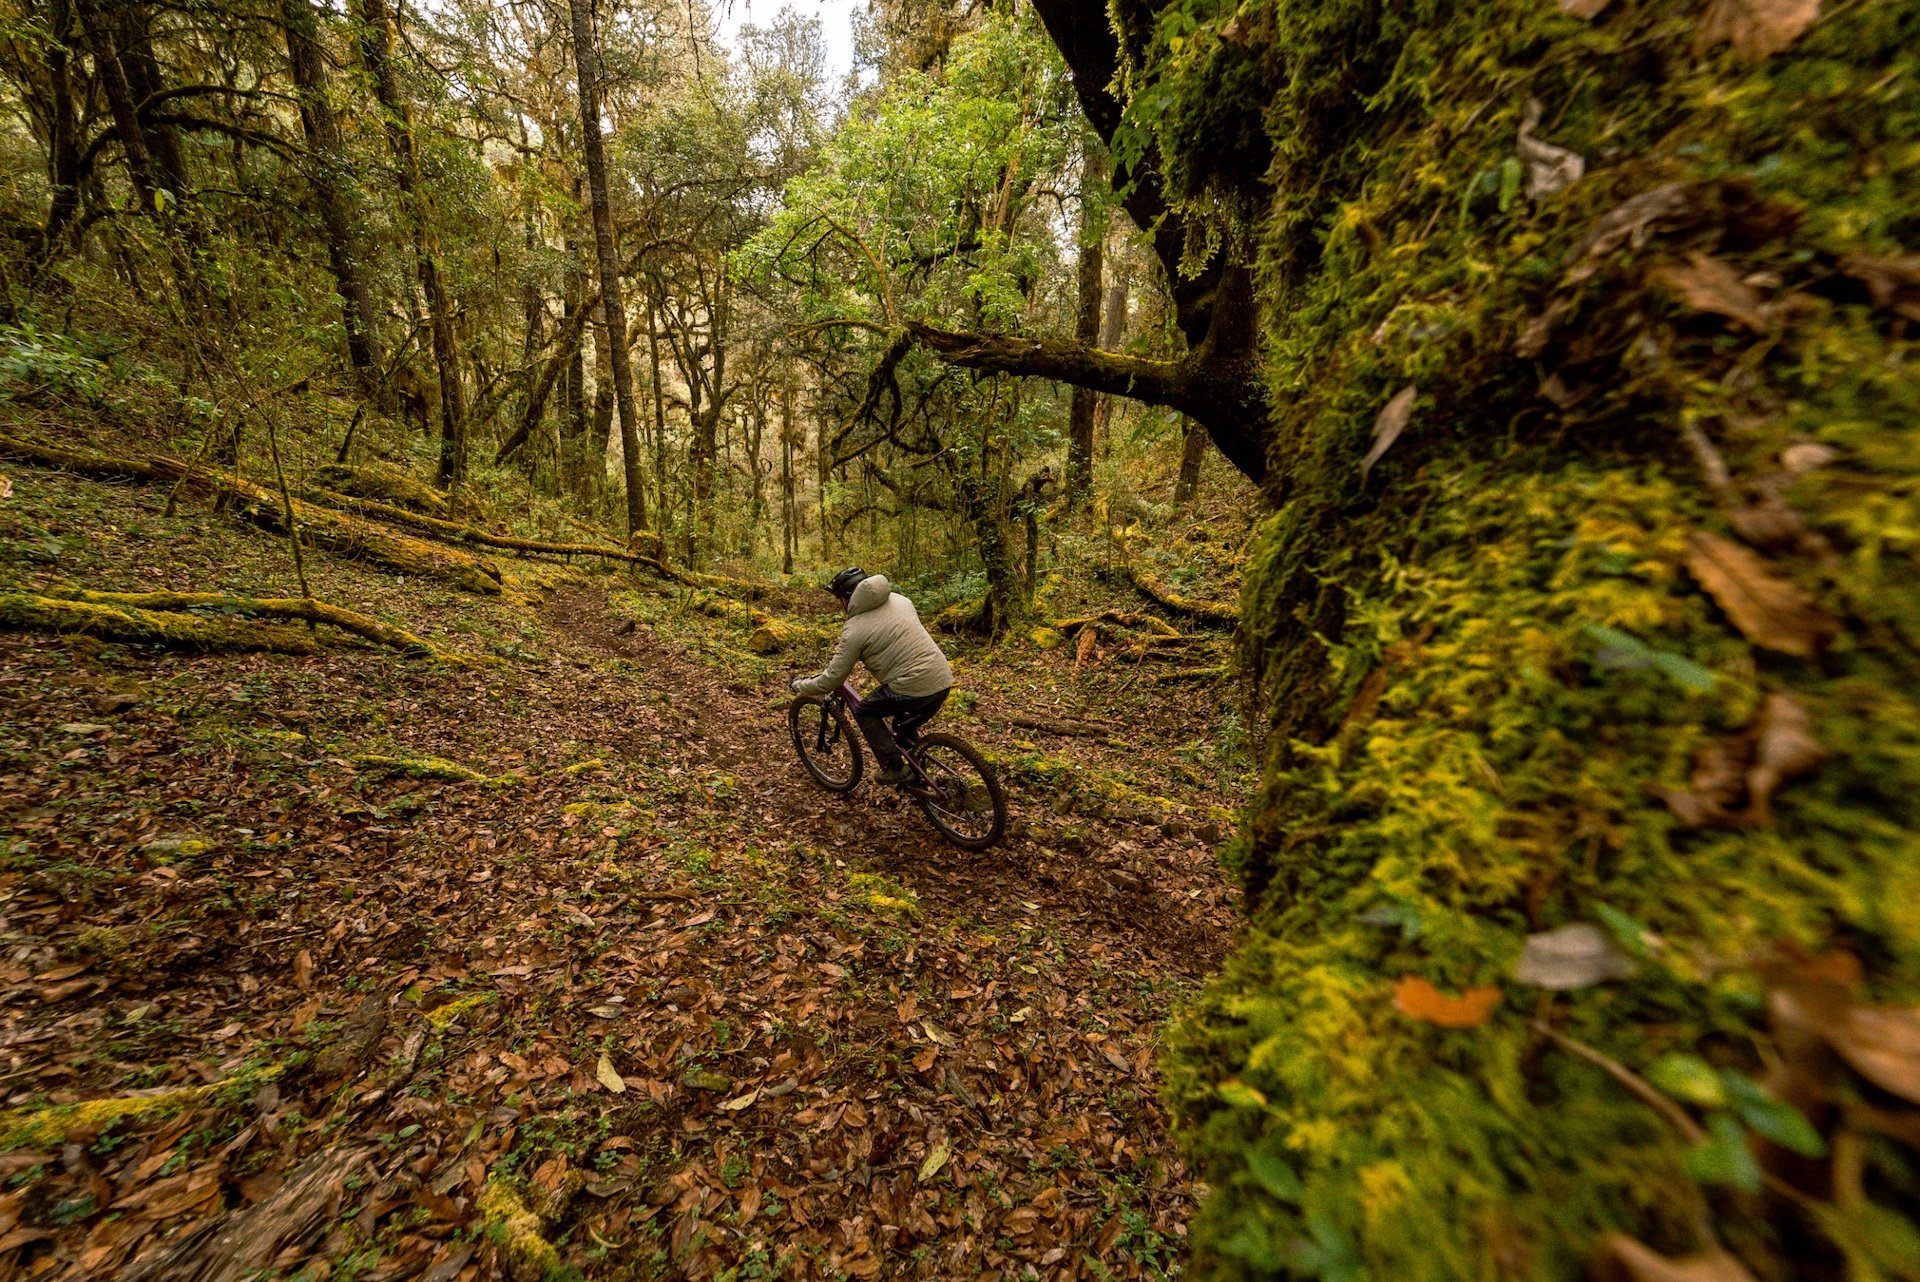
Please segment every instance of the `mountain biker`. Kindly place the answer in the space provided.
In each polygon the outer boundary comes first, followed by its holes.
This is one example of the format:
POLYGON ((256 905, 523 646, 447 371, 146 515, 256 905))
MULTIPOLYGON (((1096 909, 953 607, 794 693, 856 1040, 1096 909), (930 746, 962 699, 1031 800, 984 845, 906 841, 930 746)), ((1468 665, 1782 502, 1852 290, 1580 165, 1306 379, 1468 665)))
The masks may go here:
POLYGON ((919 728, 934 718, 950 692, 954 679, 946 657, 924 627, 911 600, 893 590, 884 575, 869 574, 859 567, 850 567, 835 574, 827 587, 842 603, 846 619, 826 669, 811 678, 794 678, 789 687, 798 694, 824 696, 838 689, 850 675, 856 663, 863 663, 880 686, 862 699, 855 716, 882 769, 878 782, 897 786, 911 777, 886 723, 891 718, 896 736, 911 745, 919 728))

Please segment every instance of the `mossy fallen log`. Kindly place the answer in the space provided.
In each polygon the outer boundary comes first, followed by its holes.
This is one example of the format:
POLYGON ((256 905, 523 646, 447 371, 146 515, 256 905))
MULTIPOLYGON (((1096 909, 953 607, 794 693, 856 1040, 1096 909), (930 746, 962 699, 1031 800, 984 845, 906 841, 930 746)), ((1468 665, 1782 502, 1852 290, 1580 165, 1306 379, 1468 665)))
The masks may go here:
POLYGON ((585 1181, 584 1173, 569 1168, 551 1188, 531 1190, 538 1198, 532 1203, 501 1175, 490 1175, 477 1200, 483 1236, 494 1251, 500 1272, 514 1282, 542 1282, 563 1273, 563 1260, 546 1235, 549 1228, 561 1218, 585 1181))
POLYGON ((353 465, 336 463, 324 466, 311 473, 311 479, 316 486, 344 495, 375 501, 434 517, 445 518, 452 514, 446 495, 397 467, 380 464, 353 465))
MULTIPOLYGON (((487 558, 394 532, 379 523, 294 498, 291 505, 302 542, 402 574, 440 579, 478 594, 496 594, 502 590, 502 572, 487 558)), ((195 468, 165 454, 135 459, 48 447, 0 435, 0 455, 97 479, 123 479, 150 483, 184 481, 219 495, 249 521, 274 532, 286 533, 285 511, 279 496, 266 487, 240 477, 195 468)))
POLYGON ((1204 624, 1229 628, 1236 626, 1239 620, 1239 607, 1187 596, 1178 592, 1131 563, 1123 563, 1121 571, 1129 583, 1141 596, 1168 611, 1186 616, 1204 624))
POLYGON ((61 635, 83 635, 109 641, 202 652, 262 651, 294 655, 318 655, 326 647, 310 633, 302 629, 246 620, 213 618, 171 610, 151 610, 129 605, 98 603, 33 593, 0 592, 0 629, 61 635))
POLYGON ((300 491, 300 497, 311 503, 403 526, 451 543, 471 544, 530 554, 598 558, 661 569, 657 557, 599 544, 533 540, 492 533, 472 526, 413 511, 384 502, 325 489, 306 488, 300 491))
POLYGON ((198 1086, 161 1089, 69 1103, 29 1105, 0 1112, 0 1152, 19 1148, 54 1149, 67 1142, 94 1138, 116 1122, 163 1113, 175 1113, 205 1101, 221 1092, 246 1089, 279 1078, 284 1071, 281 1065, 270 1065, 217 1082, 198 1086))
POLYGON ((491 776, 446 758, 436 756, 412 757, 367 753, 354 755, 351 759, 355 764, 405 775, 414 779, 479 783, 500 786, 516 782, 519 777, 514 775, 491 776))
POLYGON ((1054 620, 1050 627, 1070 638, 1089 625, 1109 624, 1117 627, 1146 629, 1161 637, 1172 638, 1183 636, 1176 628, 1157 616, 1143 611, 1121 611, 1108 609, 1091 615, 1054 620))
POLYGON ((477 660, 440 648, 416 634, 354 611, 312 598, 260 598, 211 593, 159 591, 155 592, 116 592, 63 587, 49 588, 44 596, 63 601, 143 611, 174 613, 196 610, 234 611, 251 616, 294 619, 323 623, 379 645, 449 663, 472 666, 477 660))

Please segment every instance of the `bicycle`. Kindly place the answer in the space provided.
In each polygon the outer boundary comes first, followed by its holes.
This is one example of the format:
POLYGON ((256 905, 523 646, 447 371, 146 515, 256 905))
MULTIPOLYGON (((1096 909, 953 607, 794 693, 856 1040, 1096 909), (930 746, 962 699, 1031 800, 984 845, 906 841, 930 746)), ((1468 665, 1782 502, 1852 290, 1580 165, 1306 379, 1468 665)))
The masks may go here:
MULTIPOLYGON (((1004 836, 1007 813, 1005 794, 996 772, 978 750, 958 735, 937 731, 904 739, 887 726, 906 763, 911 776, 900 789, 914 799, 933 826, 950 842, 969 851, 989 848, 1004 836)), ((852 718, 862 702, 850 684, 826 696, 799 695, 790 703, 788 720, 794 748, 808 774, 823 788, 841 794, 854 790, 863 775, 864 757, 852 718)))

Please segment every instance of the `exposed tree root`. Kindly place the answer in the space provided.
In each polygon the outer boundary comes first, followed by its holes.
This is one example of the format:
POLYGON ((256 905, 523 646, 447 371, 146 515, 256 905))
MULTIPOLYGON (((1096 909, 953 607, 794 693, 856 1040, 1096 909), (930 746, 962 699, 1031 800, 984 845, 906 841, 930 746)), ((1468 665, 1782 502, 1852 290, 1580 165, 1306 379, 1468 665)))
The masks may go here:
POLYGON ((104 604, 29 593, 0 593, 0 629, 69 635, 80 634, 112 641, 198 651, 262 651, 298 655, 321 654, 325 646, 302 629, 230 619, 215 619, 169 610, 148 610, 129 605, 104 604))
POLYGON ((1140 595, 1169 611, 1189 617, 1206 624, 1231 628, 1238 625, 1240 611, 1234 606, 1188 597, 1173 590, 1130 563, 1124 563, 1121 572, 1140 595))
POLYGON ((1164 620, 1155 615, 1141 611, 1127 611, 1106 610, 1094 615, 1055 620, 1050 626, 1069 638, 1088 625, 1107 624, 1120 627, 1143 628, 1166 638, 1175 638, 1183 635, 1164 620))
POLYGON ((46 597, 63 601, 134 609, 143 612, 179 612, 197 609, 229 610, 257 616, 298 619, 327 624, 377 644, 453 664, 472 665, 476 660, 438 647, 420 636, 354 611, 315 599, 242 597, 210 593, 176 592, 111 592, 62 587, 47 589, 46 597))

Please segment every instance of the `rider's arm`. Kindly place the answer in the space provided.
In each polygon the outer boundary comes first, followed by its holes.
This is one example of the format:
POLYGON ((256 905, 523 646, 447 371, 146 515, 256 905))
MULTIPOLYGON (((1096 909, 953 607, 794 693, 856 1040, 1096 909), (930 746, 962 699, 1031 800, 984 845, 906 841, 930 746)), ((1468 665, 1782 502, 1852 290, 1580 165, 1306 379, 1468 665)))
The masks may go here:
POLYGON ((810 695, 825 695, 839 688, 850 676, 860 657, 861 642, 851 619, 842 629, 826 669, 813 677, 794 682, 794 688, 798 693, 810 695))

